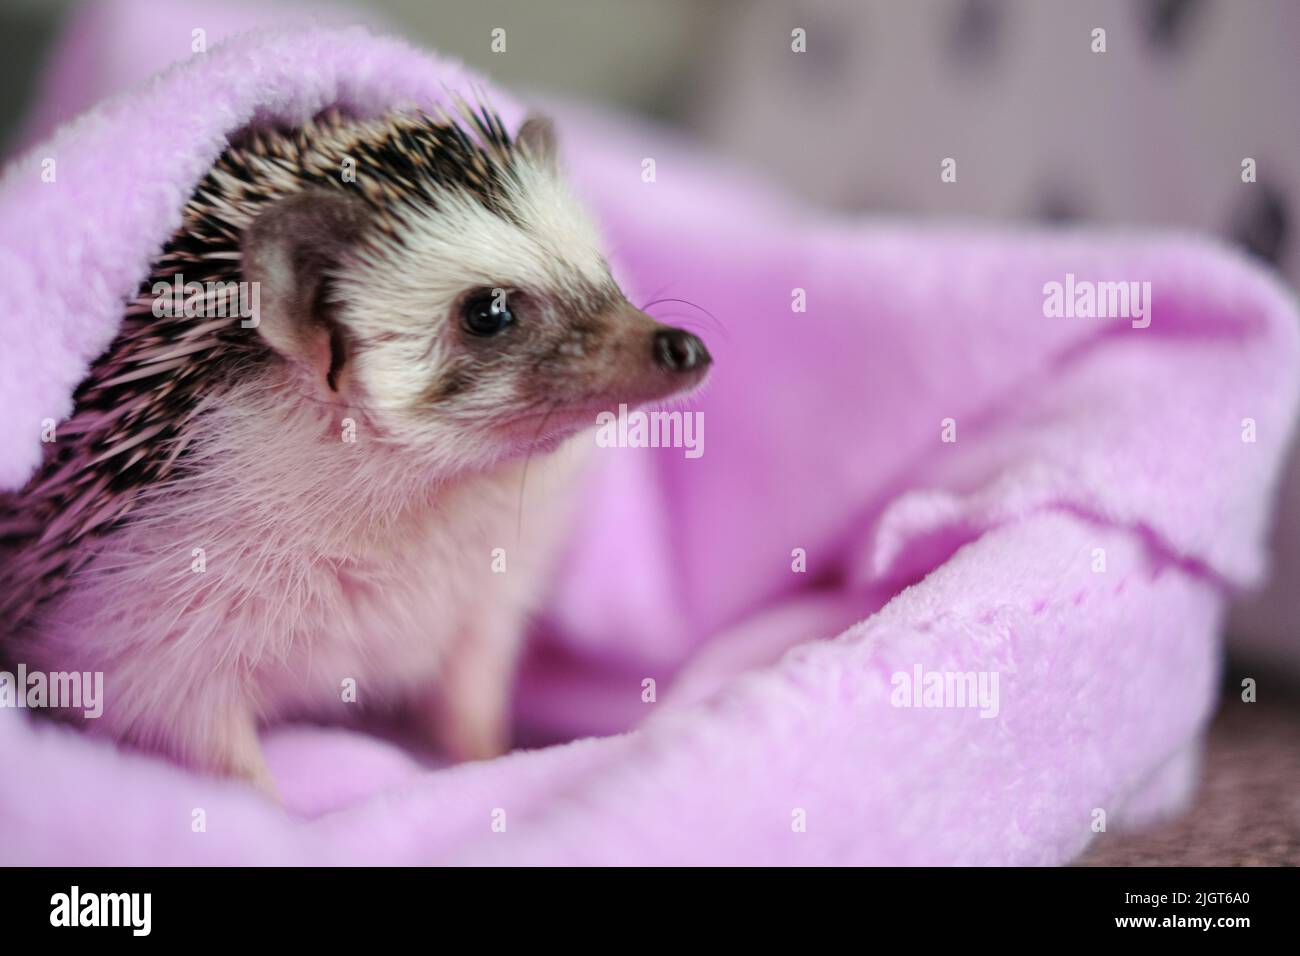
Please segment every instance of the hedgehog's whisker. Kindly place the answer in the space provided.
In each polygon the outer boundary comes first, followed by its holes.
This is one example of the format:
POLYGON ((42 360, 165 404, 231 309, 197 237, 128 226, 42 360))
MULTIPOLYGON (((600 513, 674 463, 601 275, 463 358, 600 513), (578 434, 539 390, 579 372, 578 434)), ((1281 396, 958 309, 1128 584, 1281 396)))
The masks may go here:
POLYGON ((646 312, 655 305, 666 303, 675 303, 688 306, 708 317, 715 325, 720 334, 729 339, 730 336, 724 324, 710 311, 689 300, 671 297, 655 298, 641 307, 641 311, 646 312))
POLYGON ((522 534, 522 521, 526 484, 530 462, 537 444, 550 417, 558 408, 561 403, 557 400, 550 405, 540 421, 538 428, 528 447, 521 476, 517 516, 516 543, 520 541, 522 534))

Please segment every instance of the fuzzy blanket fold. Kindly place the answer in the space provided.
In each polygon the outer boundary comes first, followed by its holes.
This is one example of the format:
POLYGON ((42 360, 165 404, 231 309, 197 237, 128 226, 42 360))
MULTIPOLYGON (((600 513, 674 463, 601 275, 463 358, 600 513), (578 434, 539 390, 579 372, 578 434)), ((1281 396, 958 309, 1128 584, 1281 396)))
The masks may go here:
MULTIPOLYGON (((559 120, 567 167, 603 223, 616 272, 633 297, 689 300, 715 315, 695 323, 716 358, 714 381, 696 405, 707 425, 703 456, 690 460, 678 449, 600 449, 584 495, 587 505, 538 633, 517 700, 521 740, 588 739, 441 770, 395 744, 357 731, 283 727, 268 734, 268 753, 288 806, 276 809, 250 792, 0 709, 0 863, 1064 863, 1085 847, 1099 818, 1136 820, 1173 809, 1194 780, 1196 741, 1213 701, 1226 599, 1261 579, 1273 488, 1295 421, 1300 353, 1294 303, 1272 280, 1224 248, 1190 237, 931 229, 817 218, 654 130, 570 109, 559 120), (1144 328, 1125 318, 1048 315, 1046 287, 1082 283, 1150 283, 1144 328), (950 695, 960 684, 974 695, 961 706, 950 695)), ((362 114, 439 101, 480 81, 437 58, 357 29, 241 36, 101 104, 10 165, 0 183, 0 252, 9 300, 0 317, 0 487, 19 487, 39 459, 41 420, 63 418, 87 365, 112 339, 122 306, 175 226, 189 192, 235 130, 257 117, 299 121, 333 103, 362 114)), ((512 126, 522 112, 492 94, 512 126)))

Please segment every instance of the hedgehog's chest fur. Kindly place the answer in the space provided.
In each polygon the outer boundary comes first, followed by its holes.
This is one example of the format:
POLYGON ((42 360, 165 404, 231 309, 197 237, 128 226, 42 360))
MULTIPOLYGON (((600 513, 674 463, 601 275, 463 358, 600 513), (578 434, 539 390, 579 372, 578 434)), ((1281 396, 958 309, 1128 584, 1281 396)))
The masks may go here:
MULTIPOLYGON (((541 548, 516 530, 520 465, 508 465, 493 473, 439 486, 382 512, 372 500, 329 497, 310 509, 302 501, 322 485, 287 475, 280 491, 265 490, 258 513, 230 512, 230 496, 218 483, 237 480, 232 473, 213 475, 213 483, 185 491, 186 501, 143 510, 138 520, 105 539, 85 567, 77 587, 66 592, 40 617, 40 640, 26 656, 51 668, 105 670, 109 724, 134 721, 136 702, 157 702, 159 681, 206 693, 209 680, 218 673, 230 674, 240 697, 264 720, 309 713, 338 719, 360 705, 395 702, 436 680, 448 657, 467 641, 512 641, 536 591, 541 548)), ((550 463, 533 463, 539 482, 550 463)))

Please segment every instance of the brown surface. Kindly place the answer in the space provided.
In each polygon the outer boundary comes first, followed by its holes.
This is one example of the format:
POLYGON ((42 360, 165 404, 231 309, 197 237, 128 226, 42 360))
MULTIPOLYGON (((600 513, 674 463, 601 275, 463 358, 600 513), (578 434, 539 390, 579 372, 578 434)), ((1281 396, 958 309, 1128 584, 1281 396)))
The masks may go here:
POLYGON ((1279 687, 1274 681, 1250 668, 1229 668, 1229 674, 1248 673, 1259 680, 1259 700, 1251 705, 1240 701, 1240 688, 1228 685, 1208 734, 1201 786, 1190 809, 1175 819, 1140 832, 1124 833, 1111 831, 1098 836, 1076 864, 1092 866, 1191 866, 1300 865, 1300 692, 1279 687))

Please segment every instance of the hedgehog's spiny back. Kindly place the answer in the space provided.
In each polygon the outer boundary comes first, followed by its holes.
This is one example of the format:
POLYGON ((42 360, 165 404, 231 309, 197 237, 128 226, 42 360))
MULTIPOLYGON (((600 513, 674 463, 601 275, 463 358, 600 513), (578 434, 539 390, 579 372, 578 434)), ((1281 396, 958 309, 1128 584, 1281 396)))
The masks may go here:
POLYGON ((203 399, 272 358, 254 330, 242 328, 238 314, 213 317, 217 300, 207 296, 204 317, 154 316, 155 284, 171 284, 179 274, 185 283, 237 283, 240 279, 240 237, 264 204, 308 188, 352 189, 375 210, 374 227, 394 238, 400 207, 437 205, 448 190, 466 194, 500 216, 511 218, 505 181, 516 155, 500 118, 485 107, 473 112, 463 103, 458 106, 471 131, 447 117, 392 115, 381 120, 351 121, 332 111, 296 130, 252 129, 237 137, 192 194, 183 211, 182 223, 127 309, 119 333, 74 394, 74 414, 57 428, 58 440, 46 446, 43 465, 19 493, 0 493, 0 634, 17 631, 42 603, 57 595, 89 558, 88 542, 123 523, 142 491, 165 483, 185 467, 191 426, 203 399), (344 160, 353 161, 356 177, 344 177, 344 160))

